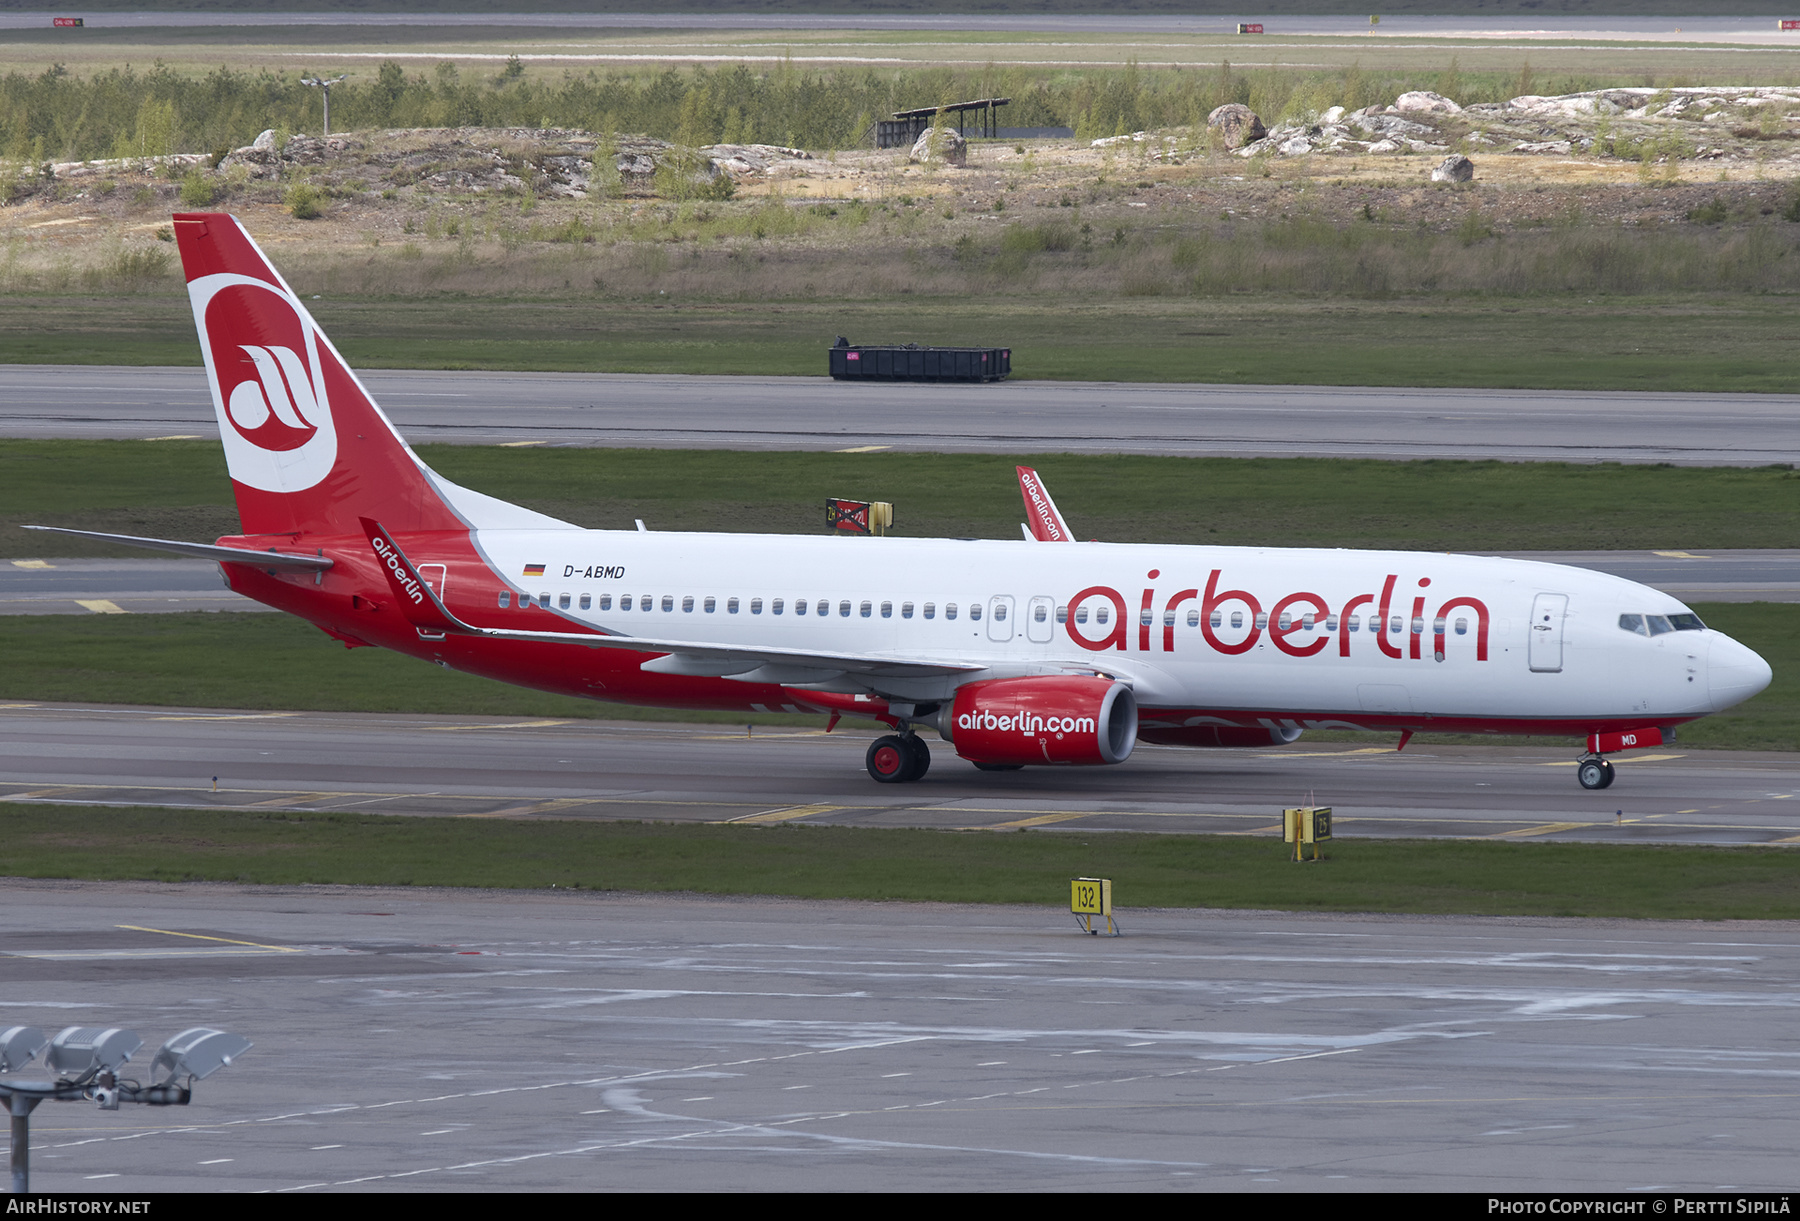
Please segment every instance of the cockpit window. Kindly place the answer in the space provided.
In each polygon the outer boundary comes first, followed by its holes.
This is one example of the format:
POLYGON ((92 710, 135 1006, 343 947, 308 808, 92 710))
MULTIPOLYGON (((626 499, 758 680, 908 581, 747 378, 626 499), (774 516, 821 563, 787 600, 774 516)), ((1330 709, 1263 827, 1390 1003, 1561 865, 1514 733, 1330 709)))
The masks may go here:
POLYGON ((1655 636, 1668 633, 1675 630, 1667 617, 1658 615, 1648 615, 1646 619, 1650 635, 1655 636))
POLYGON ((1620 614, 1618 624, 1621 630, 1645 636, 1650 635, 1644 621, 1644 616, 1640 614, 1620 614))
POLYGON ((1705 626, 1698 616, 1691 613, 1668 616, 1669 620, 1676 631, 1692 631, 1705 630, 1705 626))

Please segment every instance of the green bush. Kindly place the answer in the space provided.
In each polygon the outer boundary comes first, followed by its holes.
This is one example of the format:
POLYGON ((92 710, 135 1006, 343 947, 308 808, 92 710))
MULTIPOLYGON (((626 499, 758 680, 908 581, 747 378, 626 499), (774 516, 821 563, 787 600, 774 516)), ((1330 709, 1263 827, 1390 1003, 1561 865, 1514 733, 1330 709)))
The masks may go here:
POLYGON ((316 219, 323 214, 325 197, 318 188, 309 183, 297 183, 287 192, 284 203, 294 218, 304 220, 316 219))
POLYGON ((183 180, 180 192, 180 197, 183 204, 192 208, 204 208, 214 204, 217 194, 215 184, 197 167, 188 172, 183 180))

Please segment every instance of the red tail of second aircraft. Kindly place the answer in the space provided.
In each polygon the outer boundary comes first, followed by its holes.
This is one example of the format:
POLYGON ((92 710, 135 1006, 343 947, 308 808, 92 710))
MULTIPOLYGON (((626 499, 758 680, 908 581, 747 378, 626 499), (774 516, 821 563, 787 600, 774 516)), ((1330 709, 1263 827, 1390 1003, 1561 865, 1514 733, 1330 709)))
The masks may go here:
POLYGON ((442 497, 432 475, 405 444, 295 294, 234 217, 226 214, 177 214, 174 225, 231 478, 246 535, 361 535, 360 517, 373 517, 403 531, 467 528, 442 497))

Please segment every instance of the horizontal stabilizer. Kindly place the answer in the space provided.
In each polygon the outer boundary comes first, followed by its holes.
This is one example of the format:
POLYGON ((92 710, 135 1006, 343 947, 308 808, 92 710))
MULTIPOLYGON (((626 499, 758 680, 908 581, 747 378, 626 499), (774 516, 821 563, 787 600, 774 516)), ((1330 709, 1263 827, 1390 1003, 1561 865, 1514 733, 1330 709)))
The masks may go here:
POLYGON ((25 525, 24 529, 59 533, 117 544, 223 562, 249 564, 265 570, 278 570, 319 572, 331 569, 335 561, 322 556, 274 552, 170 540, 164 540, 56 527, 25 525))

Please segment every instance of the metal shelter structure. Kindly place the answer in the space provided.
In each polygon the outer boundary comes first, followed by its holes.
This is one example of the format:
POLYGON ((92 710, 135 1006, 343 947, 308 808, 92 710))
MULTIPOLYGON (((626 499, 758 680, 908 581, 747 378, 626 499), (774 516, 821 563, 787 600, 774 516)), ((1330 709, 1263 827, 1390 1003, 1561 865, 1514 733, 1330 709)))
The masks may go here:
POLYGON ((891 120, 879 120, 874 124, 877 148, 909 147, 934 124, 940 114, 946 116, 954 114, 958 133, 966 137, 967 115, 976 111, 977 135, 991 139, 998 132, 996 111, 1000 107, 1010 104, 1011 98, 990 98, 896 112, 891 120))

